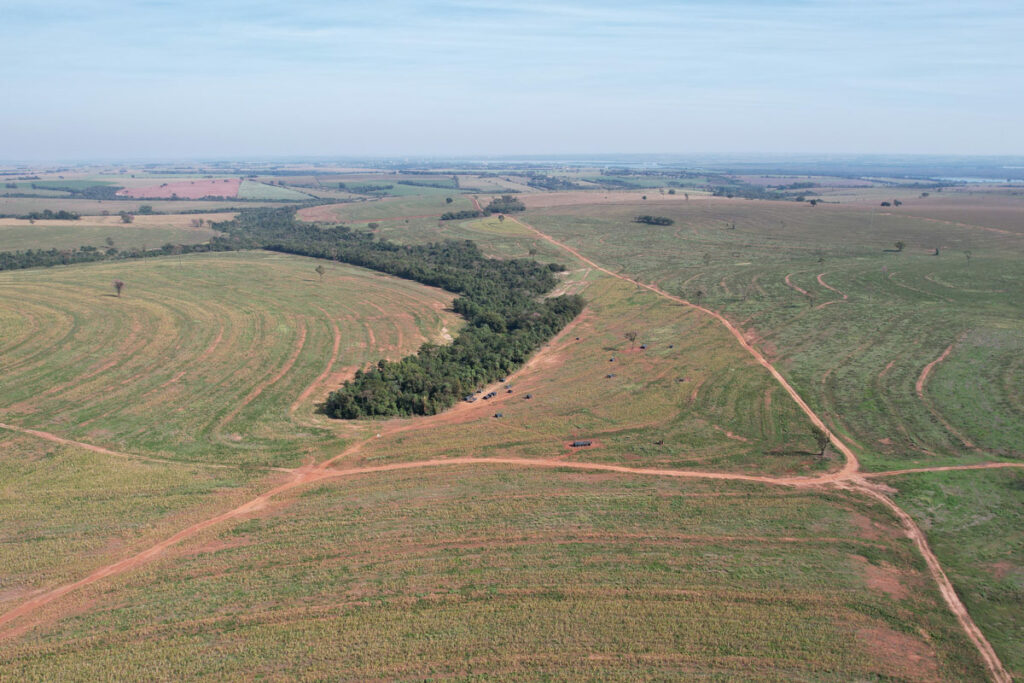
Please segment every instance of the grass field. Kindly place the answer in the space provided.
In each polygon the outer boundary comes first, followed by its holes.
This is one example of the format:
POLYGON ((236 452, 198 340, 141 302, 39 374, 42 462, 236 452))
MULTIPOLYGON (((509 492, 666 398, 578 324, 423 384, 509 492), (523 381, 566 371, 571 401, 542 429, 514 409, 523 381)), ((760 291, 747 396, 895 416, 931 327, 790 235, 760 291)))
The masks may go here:
POLYGON ((112 239, 117 249, 156 248, 166 243, 179 244, 195 244, 208 242, 217 232, 208 227, 208 222, 229 220, 233 214, 229 213, 197 214, 137 215, 131 224, 124 224, 119 216, 87 216, 75 221, 51 220, 39 220, 32 222, 20 219, 0 218, 0 251, 55 248, 64 249, 88 245, 103 249, 108 247, 107 238, 112 239), (205 223, 201 226, 194 224, 200 220, 205 223))
POLYGON ((166 680, 193 677, 331 677, 342 671, 350 678, 522 677, 629 679, 695 677, 836 680, 840 679, 963 680, 982 677, 971 651, 884 509, 847 494, 823 495, 747 485, 688 483, 630 477, 485 468, 455 469, 345 479, 305 490, 234 526, 210 531, 141 572, 86 589, 79 599, 91 608, 32 631, 5 648, 0 672, 11 678, 46 678, 70 669, 88 678, 116 666, 121 676, 166 680))
POLYGON ((4 607, 52 585, 79 579, 83 574, 122 558, 125 553, 140 550, 227 505, 252 497, 267 473, 230 468, 210 468, 113 457, 72 446, 48 442, 33 436, 0 429, 0 510, 0 536, 5 540, 0 546, 0 607, 4 607))
POLYGON ((0 274, 2 378, 0 382, 0 421, 50 431, 117 450, 187 461, 292 466, 343 444, 322 418, 310 424, 312 408, 350 367, 376 361, 380 356, 401 357, 429 339, 440 342, 445 325, 454 332, 459 323, 454 315, 444 312, 451 295, 408 282, 341 265, 331 266, 321 283, 310 259, 265 253, 210 254, 0 274), (289 408, 314 381, 318 384, 294 416, 289 408), (123 297, 115 298, 110 283, 117 277, 126 283, 123 297))
POLYGON ((899 490, 894 499, 909 512, 926 532, 930 543, 977 623, 986 633, 1008 669, 1019 676, 1024 674, 1024 654, 1019 646, 1024 638, 1024 624, 1019 616, 1024 613, 1024 473, 1019 471, 993 470, 912 474, 887 479, 886 483, 899 490))
POLYGON ((645 226, 630 222, 640 206, 558 206, 529 212, 526 220, 605 265, 694 300, 698 296, 711 307, 727 314, 791 377, 796 387, 856 446, 867 468, 896 468, 919 464, 944 464, 1024 457, 1023 368, 1019 362, 1024 278, 1019 267, 1024 241, 1015 235, 900 216, 885 216, 839 208, 810 207, 792 203, 692 199, 688 202, 643 203, 643 211, 675 218, 673 227, 645 226), (925 368, 952 345, 951 353, 928 372, 920 392, 916 389, 925 368), (894 253, 897 239, 907 243, 903 253, 894 253))
POLYGON ((562 458, 573 461, 623 464, 634 467, 664 467, 784 475, 808 474, 836 467, 835 460, 818 458, 806 418, 752 359, 728 341, 728 335, 701 315, 606 277, 581 272, 575 273, 569 287, 583 290, 592 301, 580 319, 513 383, 511 394, 502 386, 498 398, 458 406, 429 429, 400 434, 362 448, 358 461, 365 465, 429 458, 502 454, 520 457, 562 458), (596 440, 595 447, 571 452, 568 443, 578 439, 596 440), (623 337, 627 331, 639 332, 634 346, 623 337))
POLYGON ((294 189, 279 186, 275 186, 260 182, 249 180, 243 180, 240 186, 237 196, 243 199, 268 200, 301 201, 310 199, 310 195, 294 189))
POLYGON ((448 194, 394 198, 311 207, 299 210, 298 215, 301 219, 309 221, 354 223, 383 222, 396 222, 411 219, 430 218, 435 219, 445 212, 474 209, 473 204, 469 199, 456 194, 457 191, 448 191, 448 194), (445 201, 449 196, 454 200, 450 204, 445 201))

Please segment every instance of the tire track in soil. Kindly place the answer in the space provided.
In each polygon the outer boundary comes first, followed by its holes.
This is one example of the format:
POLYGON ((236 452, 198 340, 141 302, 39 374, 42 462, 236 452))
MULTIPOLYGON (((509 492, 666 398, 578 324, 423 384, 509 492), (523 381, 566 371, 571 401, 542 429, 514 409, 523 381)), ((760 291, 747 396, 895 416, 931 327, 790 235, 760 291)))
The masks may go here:
POLYGON ((923 369, 915 384, 915 390, 919 398, 929 411, 943 426, 947 431, 963 443, 965 447, 976 450, 975 444, 953 427, 925 396, 924 391, 925 384, 933 369, 950 355, 955 345, 965 339, 966 333, 960 335, 956 341, 948 346, 939 357, 927 364, 923 369))
MULTIPOLYGON (((844 293, 836 288, 828 284, 823 280, 823 276, 828 273, 822 272, 824 273, 819 274, 816 279, 821 286, 840 295, 842 297, 842 301, 848 300, 848 296, 844 293)), ((836 302, 829 302, 832 303, 838 303, 836 302)))
POLYGON ((332 327, 333 341, 331 356, 323 372, 308 386, 304 389, 296 400, 292 404, 289 409, 289 414, 294 414, 298 409, 309 397, 327 378, 330 374, 337 360, 339 354, 341 341, 341 335, 340 330, 335 320, 320 306, 315 307, 322 312, 332 327))
POLYGON ((261 394, 264 390, 278 381, 288 372, 297 360, 304 346, 307 334, 307 329, 304 321, 299 317, 299 336, 287 361, 271 378, 259 384, 234 408, 218 422, 215 431, 219 432, 247 406, 261 394))
MULTIPOLYGON (((69 445, 93 452, 125 459, 165 464, 220 469, 237 469, 234 465, 177 460, 154 457, 117 451, 96 445, 68 439, 52 433, 4 423, 0 423, 0 429, 21 433, 64 445, 69 445)), ((269 467, 264 469, 285 472, 293 471, 285 468, 269 467)))
POLYGON ((806 297, 813 297, 807 290, 805 290, 791 282, 790 278, 796 273, 790 273, 785 276, 784 281, 787 286, 801 294, 806 297))

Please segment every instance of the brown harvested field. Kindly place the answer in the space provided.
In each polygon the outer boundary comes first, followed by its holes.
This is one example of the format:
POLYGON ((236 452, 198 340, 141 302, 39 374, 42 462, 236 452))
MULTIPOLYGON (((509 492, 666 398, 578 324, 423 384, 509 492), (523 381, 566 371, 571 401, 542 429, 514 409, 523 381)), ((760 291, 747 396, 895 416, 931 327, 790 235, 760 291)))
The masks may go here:
POLYGON ((965 225, 974 225, 1003 230, 1024 235, 1024 195, 1016 196, 971 192, 951 196, 947 193, 917 200, 899 207, 886 209, 893 214, 919 217, 965 225))
POLYGON ((120 190, 117 194, 124 197, 166 199, 176 196, 182 199, 199 199, 207 196, 236 198, 241 182, 240 178, 226 178, 224 179, 202 179, 165 183, 144 187, 133 187, 120 190))
POLYGON ((179 244, 195 244, 207 242, 218 233, 209 226, 211 222, 230 220, 235 213, 209 213, 205 214, 137 215, 131 224, 125 224, 119 216, 84 216, 78 220, 30 220, 11 218, 0 218, 0 250, 10 251, 45 248, 65 249, 86 246, 106 248, 110 238, 118 249, 142 247, 156 248, 166 243, 179 244))

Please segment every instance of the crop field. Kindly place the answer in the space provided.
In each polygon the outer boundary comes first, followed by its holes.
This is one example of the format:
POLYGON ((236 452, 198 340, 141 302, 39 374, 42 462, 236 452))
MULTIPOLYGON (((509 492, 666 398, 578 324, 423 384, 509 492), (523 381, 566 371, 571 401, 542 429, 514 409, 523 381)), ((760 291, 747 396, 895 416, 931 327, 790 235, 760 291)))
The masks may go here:
POLYGON ((155 248, 167 243, 178 244, 196 244, 208 242, 217 232, 208 227, 208 222, 230 220, 232 213, 214 213, 210 214, 197 214, 143 215, 135 216, 131 224, 124 224, 119 216, 89 216, 76 220, 37 220, 33 222, 21 219, 0 218, 0 251, 55 248, 59 249, 74 248, 85 245, 103 248, 110 246, 106 239, 112 240, 115 248, 121 249, 142 248, 155 248))
MULTIPOLYGON (((524 193, 525 213, 450 221, 436 217, 490 201, 455 189, 394 185, 404 196, 303 208, 301 220, 377 227, 374 234, 403 244, 469 238, 491 256, 566 264, 555 293, 583 294, 586 309, 516 372, 437 416, 350 421, 329 420, 314 406, 358 369, 451 340, 465 322, 450 310, 453 294, 352 266, 262 251, 197 254, 0 273, 0 586, 0 680, 124 677, 154 680, 263 678, 458 679, 981 680, 997 669, 956 608, 965 606, 1011 675, 1023 675, 1021 502, 1024 450, 1024 271, 1024 238, 1011 227, 1014 195, 928 197, 876 211, 871 189, 839 184, 859 205, 716 199, 694 189, 667 196, 651 190, 524 193), (811 428, 819 416, 836 439, 822 456, 811 428), (996 464, 1005 469, 910 472, 904 470, 996 464), (634 223, 639 213, 670 217, 669 227, 634 223)), ((0 249, 111 237, 120 248, 145 231, 186 229, 192 216, 85 219, 58 226, 0 220, 0 249)), ((338 182, 393 184, 397 176, 338 174, 338 182)), ((179 206, 215 202, 141 202, 179 206)))
POLYGON ((442 341, 446 325, 454 334, 459 319, 445 311, 451 295, 405 281, 333 264, 320 282, 311 259, 245 251, 237 254, 206 254, 45 270, 14 271, 0 274, 2 377, 0 381, 0 422, 48 431, 116 450, 182 461, 231 463, 252 466, 293 466, 341 444, 333 429, 312 419, 312 406, 350 369, 386 356, 399 358, 427 340, 442 341), (127 283, 123 295, 115 298, 111 283, 117 277, 127 283))
POLYGON ((90 608, 44 624, 4 647, 0 674, 13 678, 47 678, 72 669, 88 679, 116 666, 120 676, 172 679, 191 677, 329 677, 341 671, 357 679, 500 676, 629 678, 707 676, 722 678, 964 680, 982 676, 971 649, 884 509, 849 493, 825 495, 749 485, 668 481, 664 479, 491 468, 458 467, 339 479, 288 496, 269 510, 198 536, 143 571, 84 589, 79 599, 90 608))
POLYGON ((244 199, 296 201, 302 201, 310 199, 310 195, 294 189, 280 186, 276 186, 251 180, 243 180, 238 190, 237 197, 244 199))
POLYGON ((65 210, 85 216, 96 216, 115 215, 122 211, 137 214, 141 206, 150 206, 155 212, 170 214, 194 211, 198 213, 226 211, 236 211, 242 208, 249 208, 263 206, 281 206, 281 202, 270 202, 227 200, 136 200, 125 199, 111 200, 69 199, 59 197, 8 197, 0 196, 0 216, 15 217, 24 216, 34 212, 41 212, 48 209, 55 212, 65 210))

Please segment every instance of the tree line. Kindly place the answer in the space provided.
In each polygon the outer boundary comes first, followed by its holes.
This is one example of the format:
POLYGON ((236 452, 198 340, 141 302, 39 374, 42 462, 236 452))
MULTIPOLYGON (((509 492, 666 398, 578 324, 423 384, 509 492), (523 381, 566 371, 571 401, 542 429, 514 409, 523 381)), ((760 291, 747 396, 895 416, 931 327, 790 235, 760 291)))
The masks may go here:
POLYGON ((354 378, 329 396, 321 408, 328 416, 350 419, 372 416, 430 415, 443 411, 464 396, 509 374, 583 310, 583 298, 573 295, 544 298, 557 284, 555 273, 565 269, 554 263, 546 266, 529 259, 500 260, 485 257, 473 241, 449 240, 422 245, 399 245, 341 225, 324 230, 294 220, 294 211, 287 209, 256 209, 243 211, 236 219, 212 226, 242 242, 261 243, 265 249, 345 262, 445 289, 459 295, 452 307, 467 319, 468 325, 450 345, 423 344, 417 353, 397 361, 382 360, 368 370, 357 372, 354 378))
POLYGON ((674 220, 667 217, 648 215, 642 215, 634 217, 634 222, 662 226, 669 226, 674 224, 674 220))

